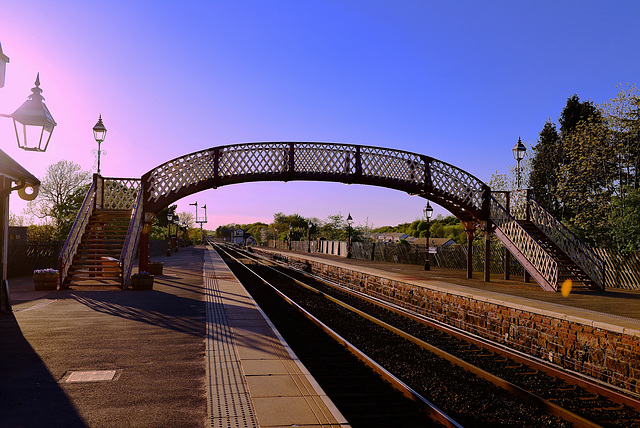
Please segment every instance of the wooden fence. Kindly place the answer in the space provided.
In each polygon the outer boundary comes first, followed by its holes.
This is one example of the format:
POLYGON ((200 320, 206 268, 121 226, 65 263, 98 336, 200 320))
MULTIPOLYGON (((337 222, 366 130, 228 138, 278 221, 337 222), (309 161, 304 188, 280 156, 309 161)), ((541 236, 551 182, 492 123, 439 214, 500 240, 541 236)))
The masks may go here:
POLYGON ((640 290, 640 253, 628 253, 624 254, 609 250, 598 249, 594 249, 597 254, 605 261, 605 287, 631 289, 636 290, 640 290))
POLYGON ((33 270, 49 268, 59 269, 59 256, 63 243, 62 241, 40 242, 33 242, 21 240, 9 240, 7 259, 8 257, 7 276, 11 278, 21 276, 32 275, 33 270))

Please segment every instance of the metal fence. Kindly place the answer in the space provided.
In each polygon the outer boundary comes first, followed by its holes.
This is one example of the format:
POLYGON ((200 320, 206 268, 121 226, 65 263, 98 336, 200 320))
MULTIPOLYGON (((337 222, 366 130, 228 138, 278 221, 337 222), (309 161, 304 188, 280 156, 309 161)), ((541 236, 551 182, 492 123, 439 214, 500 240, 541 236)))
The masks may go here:
MULTIPOLYGON (((353 242, 351 251, 352 258, 366 260, 381 261, 404 264, 414 264, 421 265, 425 263, 426 246, 402 242, 398 243, 386 242, 353 242)), ((431 266, 452 269, 467 270, 467 247, 462 245, 454 244, 450 245, 437 247, 437 253, 429 255, 431 266)), ((289 241, 277 241, 276 248, 301 252, 308 252, 310 246, 313 253, 317 252, 345 257, 347 253, 347 243, 342 241, 292 241, 289 246, 289 241)), ((492 243, 491 250, 491 262, 490 269, 492 274, 504 274, 504 257, 506 249, 501 243, 492 243)), ((477 272, 484 272, 484 243, 473 246, 473 270, 477 272)), ((510 273, 514 275, 524 275, 524 268, 513 256, 510 260, 510 273)), ((274 240, 269 240, 267 246, 274 248, 274 240)))
POLYGON ((7 255, 8 259, 7 272, 8 277, 15 277, 31 275, 35 269, 39 269, 52 268, 59 269, 59 255, 64 243, 62 241, 36 242, 20 240, 10 240, 9 242, 7 255))

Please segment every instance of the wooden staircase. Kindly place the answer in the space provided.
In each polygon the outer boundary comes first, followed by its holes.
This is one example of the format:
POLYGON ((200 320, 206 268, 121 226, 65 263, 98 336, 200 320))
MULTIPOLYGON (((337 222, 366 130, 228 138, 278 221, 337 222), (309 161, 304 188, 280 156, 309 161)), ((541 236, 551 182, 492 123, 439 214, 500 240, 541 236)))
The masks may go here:
POLYGON ((64 284, 65 287, 82 286, 122 286, 122 271, 118 263, 126 236, 132 210, 95 210, 91 216, 87 225, 80 244, 76 253, 64 284))
POLYGON ((558 264, 558 287, 567 279, 571 279, 574 284, 581 283, 585 286, 590 288, 599 289, 592 279, 556 245, 553 241, 532 222, 527 220, 518 220, 517 223, 529 233, 538 243, 543 249, 549 253, 558 264))

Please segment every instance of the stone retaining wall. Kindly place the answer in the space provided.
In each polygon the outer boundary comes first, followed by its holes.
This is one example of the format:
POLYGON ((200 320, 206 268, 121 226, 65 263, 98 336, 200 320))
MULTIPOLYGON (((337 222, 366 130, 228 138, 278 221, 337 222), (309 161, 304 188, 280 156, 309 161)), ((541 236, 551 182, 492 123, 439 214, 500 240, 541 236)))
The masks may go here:
MULTIPOLYGON (((545 359, 570 370, 583 373, 610 384, 640 394, 640 332, 609 324, 601 325, 592 321, 525 307, 511 307, 502 302, 477 298, 471 295, 456 294, 437 287, 415 285, 306 259, 304 257, 278 254, 277 258, 322 277, 338 282, 360 292, 387 300, 423 315, 427 315, 445 323, 474 333, 534 356, 545 359)), ((255 247, 254 251, 272 259, 275 254, 255 247)))

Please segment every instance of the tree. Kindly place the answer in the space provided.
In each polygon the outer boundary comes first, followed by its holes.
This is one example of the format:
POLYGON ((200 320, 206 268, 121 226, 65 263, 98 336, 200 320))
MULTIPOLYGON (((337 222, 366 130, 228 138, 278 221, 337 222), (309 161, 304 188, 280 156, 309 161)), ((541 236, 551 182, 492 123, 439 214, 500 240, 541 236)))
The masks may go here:
POLYGON ((533 198, 544 207, 553 215, 557 217, 560 216, 560 204, 557 195, 559 170, 562 163, 561 156, 562 151, 560 145, 560 140, 555 123, 548 119, 539 135, 539 139, 537 143, 533 148, 533 155, 531 161, 531 171, 528 182, 533 194, 533 198))
POLYGON ((83 171, 80 166, 70 161, 62 160, 48 166, 45 176, 41 184, 38 196, 35 200, 30 202, 25 209, 25 213, 42 219, 47 218, 52 218, 57 229, 56 233, 57 239, 65 240, 86 194, 91 176, 88 171, 83 171))
POLYGON ((626 198, 614 198, 610 221, 614 227, 612 227, 612 233, 619 250, 623 252, 640 252, 640 189, 636 189, 630 188, 625 194, 626 198))
POLYGON ((592 245, 607 245, 611 243, 609 236, 609 221, 612 196, 614 196, 615 157, 615 147, 612 143, 609 130, 601 119, 594 118, 579 123, 572 133, 565 137, 565 161, 560 170, 560 178, 557 192, 558 198, 563 202, 563 219, 583 240, 592 245))
POLYGON ((186 211, 184 211, 179 213, 178 214, 180 221, 180 222, 184 222, 188 227, 193 227, 195 223, 195 218, 193 213, 186 211))
POLYGON ((53 225, 47 224, 39 224, 37 225, 29 225, 27 228, 27 241, 38 242, 48 242, 56 240, 56 229, 53 225))
POLYGON ((175 214, 177 207, 175 204, 165 208, 159 212, 157 214, 153 220, 152 225, 150 229, 149 236, 151 240, 160 240, 167 239, 168 227, 168 223, 167 214, 170 212, 175 214))
POLYGON ((592 101, 581 101, 576 93, 568 98, 559 118, 560 131, 558 132, 555 124, 550 120, 546 121, 539 135, 539 139, 532 151, 531 166, 528 183, 533 192, 534 199, 554 215, 562 220, 568 220, 574 217, 576 213, 570 210, 576 206, 578 194, 567 187, 568 182, 575 181, 576 177, 566 177, 568 173, 576 172, 580 169, 580 165, 571 165, 572 162, 580 162, 579 150, 587 148, 578 141, 589 133, 583 124, 589 123, 593 126, 602 122, 602 114, 592 101), (574 135, 578 131, 580 136, 574 135), (578 142, 578 147, 574 146, 578 142), (563 186, 564 190, 559 189, 563 186))
POLYGON ((344 232, 347 225, 342 214, 339 213, 334 215, 329 215, 320 228, 320 232, 323 237, 328 240, 338 240, 342 237, 344 232))
POLYGON ((9 218, 9 223, 8 221, 9 226, 25 226, 26 224, 25 218, 24 216, 20 216, 13 213, 10 213, 9 218))

